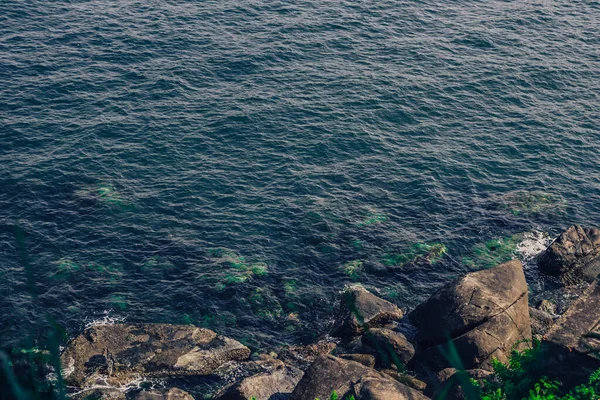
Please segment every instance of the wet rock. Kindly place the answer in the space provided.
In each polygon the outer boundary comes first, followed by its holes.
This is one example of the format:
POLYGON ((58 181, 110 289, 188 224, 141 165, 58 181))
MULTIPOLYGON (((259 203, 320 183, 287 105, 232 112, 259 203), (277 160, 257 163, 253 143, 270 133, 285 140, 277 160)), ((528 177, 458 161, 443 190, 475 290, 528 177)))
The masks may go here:
POLYGON ((291 394, 297 384, 303 375, 303 371, 294 367, 285 365, 282 361, 273 371, 262 373, 247 377, 221 391, 215 398, 218 400, 246 400, 252 398, 259 400, 268 400, 276 396, 285 396, 291 394))
POLYGON ((357 362, 370 368, 373 368, 375 365, 375 358, 373 355, 369 354, 344 354, 339 356, 340 358, 348 360, 357 362))
MULTIPOLYGON (((521 262, 514 260, 489 269, 471 273, 443 287, 410 314, 410 319, 418 329, 419 346, 422 351, 415 362, 424 368, 436 371, 451 366, 451 362, 445 357, 441 346, 450 338, 458 353, 465 368, 470 369, 478 368, 491 369, 491 361, 494 357, 503 362, 507 360, 513 346, 522 341, 531 339, 531 329, 528 308, 528 292, 521 262)), ((526 346, 522 342, 517 348, 526 346)))
POLYGON ((316 359, 307 371, 290 396, 290 400, 321 399, 327 399, 335 390, 339 399, 352 395, 360 399, 384 399, 388 400, 401 399, 425 399, 422 394, 402 384, 387 376, 356 362, 342 359, 332 356, 323 356, 316 359))
POLYGON ((339 337, 345 340, 349 340, 364 333, 365 329, 379 327, 393 320, 403 318, 403 312, 395 305, 372 294, 362 287, 355 286, 346 289, 342 294, 340 305, 339 313, 331 333, 332 336, 339 337))
POLYGON ((186 391, 176 388, 171 388, 158 391, 158 390, 140 392, 135 398, 137 400, 194 400, 194 397, 186 391))
POLYGON ((533 336, 539 339, 547 333, 554 323, 554 318, 549 314, 541 310, 530 307, 529 312, 532 332, 533 336))
POLYGON ((546 335, 542 345, 546 366, 550 376, 558 378, 567 386, 573 384, 585 382, 591 373, 600 367, 600 283, 596 280, 571 307, 556 322, 546 335))
POLYGON ((319 356, 328 355, 337 347, 336 342, 320 341, 319 342, 305 346, 288 346, 280 349, 278 353, 278 358, 287 364, 294 366, 303 370, 307 369, 319 356))
POLYGON ((587 228, 576 225, 570 227, 557 238, 540 256, 538 262, 540 271, 549 275, 559 277, 563 283, 568 285, 575 284, 585 281, 590 282, 599 276, 600 272, 600 230, 593 228, 587 228))
POLYGON ((371 349, 376 356, 377 361, 379 365, 386 366, 395 365, 399 367, 407 364, 413 358, 415 351, 413 346, 406 338, 403 334, 384 328, 372 328, 362 338, 363 344, 371 349))
POLYGON ((249 357, 250 353, 249 349, 237 341, 218 335, 212 331, 188 325, 146 324, 115 324, 88 328, 79 336, 69 343, 62 356, 61 360, 66 382, 70 385, 81 387, 101 380, 113 385, 121 385, 140 377, 160 377, 210 374, 222 364, 235 360, 243 360, 249 357))

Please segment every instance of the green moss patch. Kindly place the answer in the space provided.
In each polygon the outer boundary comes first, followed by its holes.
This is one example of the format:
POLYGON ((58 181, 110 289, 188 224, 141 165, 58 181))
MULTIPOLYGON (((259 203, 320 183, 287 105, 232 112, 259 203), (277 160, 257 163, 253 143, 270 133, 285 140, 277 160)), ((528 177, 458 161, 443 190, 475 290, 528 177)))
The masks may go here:
POLYGON ((353 260, 343 264, 343 270, 345 274, 349 277, 354 280, 358 280, 363 271, 363 262, 360 260, 353 260))

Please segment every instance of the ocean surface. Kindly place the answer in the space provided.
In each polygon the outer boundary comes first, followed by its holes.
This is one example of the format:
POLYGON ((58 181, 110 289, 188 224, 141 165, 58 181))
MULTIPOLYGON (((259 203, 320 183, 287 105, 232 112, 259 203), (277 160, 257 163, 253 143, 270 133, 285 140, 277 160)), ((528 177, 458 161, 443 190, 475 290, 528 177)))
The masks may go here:
MULTIPOLYGON (((214 329, 258 349, 310 341, 327 331, 341 288, 358 283, 409 310, 453 277, 517 256, 527 261, 553 236, 573 223, 600 227, 600 2, 596 1, 277 1, 1 0, 0 9, 0 346, 20 346, 26 338, 42 347, 43 329, 50 317, 72 337, 97 321, 189 323, 214 329)), ((531 261, 526 268, 533 292, 544 288, 531 261)))

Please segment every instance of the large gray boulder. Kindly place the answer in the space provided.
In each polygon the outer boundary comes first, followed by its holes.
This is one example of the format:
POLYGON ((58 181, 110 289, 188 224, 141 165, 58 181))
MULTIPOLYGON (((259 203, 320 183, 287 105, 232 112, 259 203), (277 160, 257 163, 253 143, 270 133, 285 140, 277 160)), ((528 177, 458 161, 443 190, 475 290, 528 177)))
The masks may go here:
POLYGON ((371 328, 380 327, 393 320, 401 319, 404 316, 402 310, 395 305, 372 294, 362 287, 358 286, 354 286, 345 289, 341 297, 339 313, 330 335, 344 339, 349 340, 364 333, 366 329, 371 328))
POLYGON ((307 371, 292 393, 288 400, 327 399, 334 390, 340 399, 351 395, 358 399, 384 399, 388 400, 427 399, 421 393, 402 384, 387 376, 356 362, 342 359, 332 356, 323 356, 316 359, 307 371))
POLYGON ((566 385, 581 383, 585 382, 591 373, 600 367, 600 283, 596 280, 571 307, 557 320, 552 328, 547 333, 542 343, 548 375, 558 378, 566 385))
POLYGON ((471 273, 443 287, 412 312, 409 317, 418 330, 418 340, 421 351, 416 362, 434 371, 453 366, 444 354, 441 346, 449 339, 457 350, 465 369, 490 369, 492 359, 496 358, 501 361, 506 361, 513 347, 526 346, 522 341, 531 339, 531 330, 528 306, 528 291, 522 266, 519 261, 514 260, 489 269, 471 273))
POLYGON ((565 231, 539 256, 538 263, 541 272, 549 275, 558 277, 564 283, 568 285, 575 284, 582 282, 591 282, 599 276, 600 272, 600 230, 593 228, 587 228, 576 225, 570 227, 565 231))
POLYGON ((79 387, 90 386, 100 380, 112 385, 121 385, 140 377, 171 377, 191 375, 205 375, 210 374, 223 364, 235 360, 243 360, 249 357, 250 351, 247 347, 236 341, 219 335, 210 330, 187 325, 149 324, 116 324, 90 327, 69 343, 61 357, 62 366, 67 384, 79 387))

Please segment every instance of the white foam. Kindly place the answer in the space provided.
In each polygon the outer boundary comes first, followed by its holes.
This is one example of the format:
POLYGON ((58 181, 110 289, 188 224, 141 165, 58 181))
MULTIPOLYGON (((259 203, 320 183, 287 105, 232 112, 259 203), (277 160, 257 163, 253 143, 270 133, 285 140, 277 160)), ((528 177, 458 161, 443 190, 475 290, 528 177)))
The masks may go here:
POLYGON ((125 318, 121 316, 111 316, 110 313, 113 310, 105 310, 103 318, 94 319, 89 322, 85 323, 85 328, 88 328, 94 326, 112 325, 124 322, 125 318))
POLYGON ((546 249, 552 240, 547 233, 535 230, 535 231, 525 233, 522 241, 517 244, 516 249, 517 254, 519 255, 523 262, 527 262, 532 260, 539 254, 546 249))

